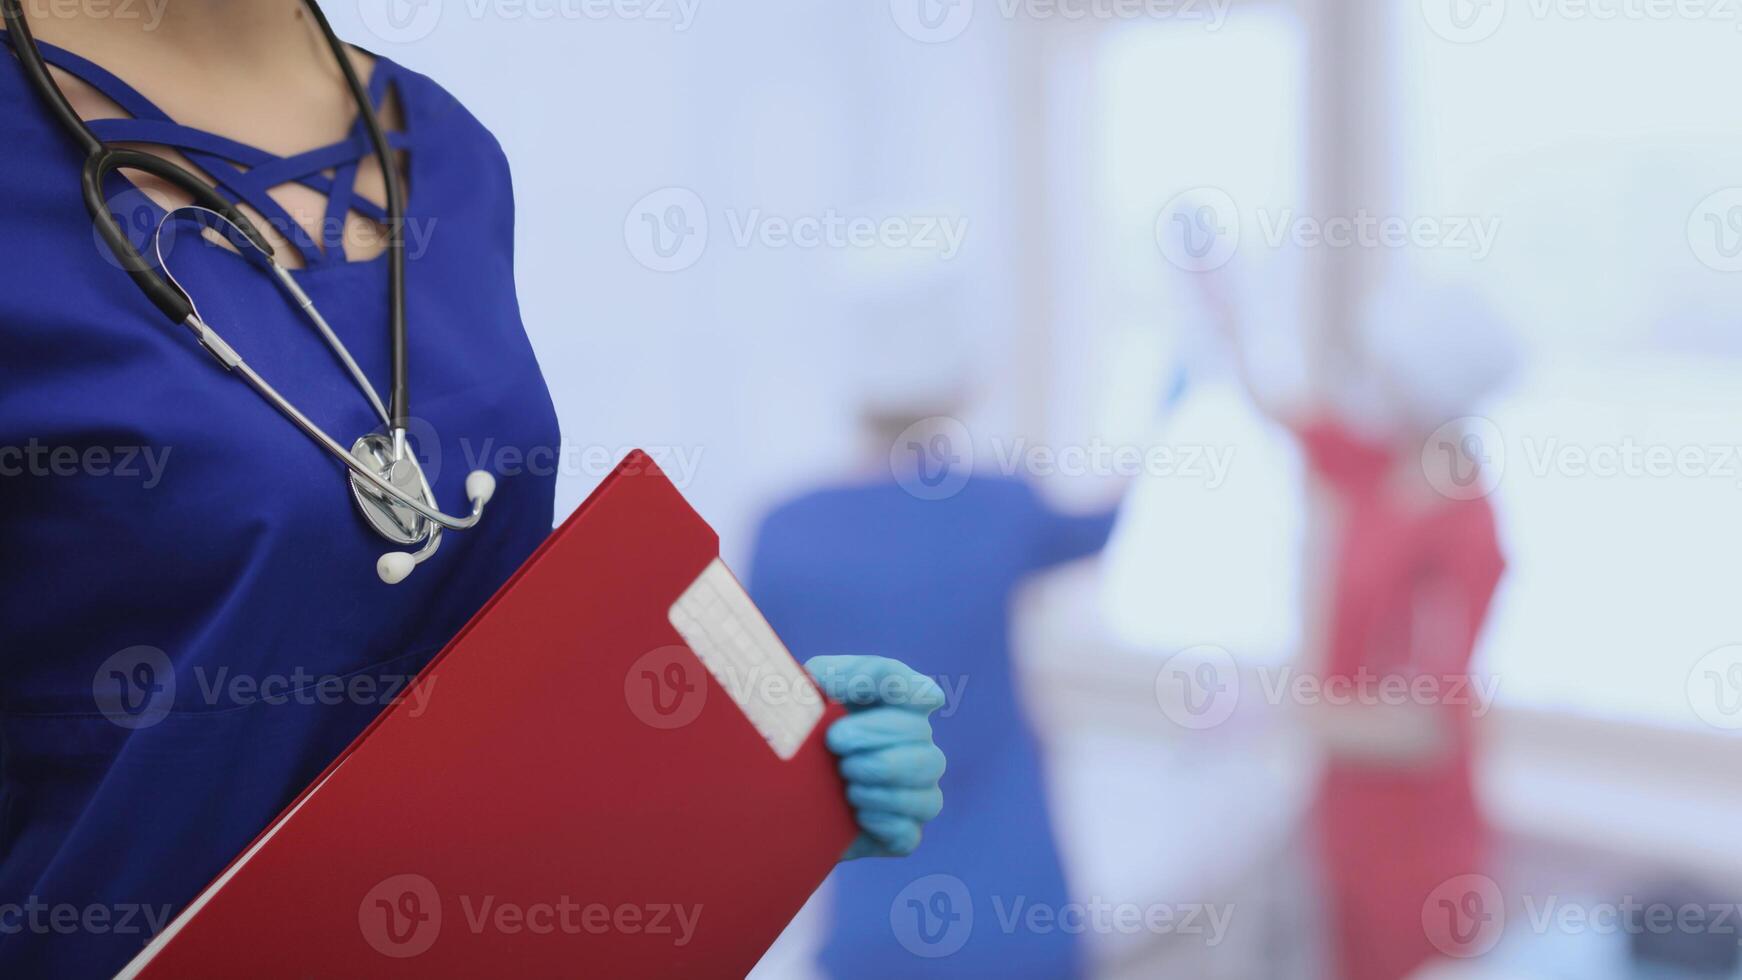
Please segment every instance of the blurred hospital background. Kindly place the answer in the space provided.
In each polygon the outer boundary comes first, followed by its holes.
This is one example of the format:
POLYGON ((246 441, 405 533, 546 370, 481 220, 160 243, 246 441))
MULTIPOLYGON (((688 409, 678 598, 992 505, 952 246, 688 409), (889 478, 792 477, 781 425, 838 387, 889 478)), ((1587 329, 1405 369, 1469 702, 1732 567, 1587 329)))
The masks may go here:
POLYGON ((953 762, 941 826, 915 860, 838 874, 763 965, 760 977, 921 976, 1608 978, 1737 976, 1742 925, 1742 213, 1742 9, 1721 0, 763 0, 363 0, 327 4, 342 34, 441 81, 495 131, 513 163, 519 205, 517 270, 526 323, 555 394, 566 441, 558 510, 573 508, 629 447, 649 447, 723 536, 726 552, 799 652, 875 638, 915 664, 955 694, 935 726, 953 762))

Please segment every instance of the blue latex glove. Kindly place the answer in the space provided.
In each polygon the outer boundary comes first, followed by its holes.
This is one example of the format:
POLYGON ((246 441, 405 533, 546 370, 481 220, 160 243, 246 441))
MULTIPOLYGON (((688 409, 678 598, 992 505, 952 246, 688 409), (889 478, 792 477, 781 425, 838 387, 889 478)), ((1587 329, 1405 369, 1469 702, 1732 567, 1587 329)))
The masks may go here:
POLYGON ((848 785, 848 800, 855 810, 861 834, 842 858, 897 857, 911 854, 920 844, 923 825, 939 815, 944 801, 939 783, 946 767, 945 756, 933 741, 929 715, 945 704, 944 694, 936 683, 899 662, 882 657, 842 656, 813 658, 805 666, 825 693, 848 708, 848 716, 837 721, 827 733, 827 745, 840 759, 840 770, 848 785))

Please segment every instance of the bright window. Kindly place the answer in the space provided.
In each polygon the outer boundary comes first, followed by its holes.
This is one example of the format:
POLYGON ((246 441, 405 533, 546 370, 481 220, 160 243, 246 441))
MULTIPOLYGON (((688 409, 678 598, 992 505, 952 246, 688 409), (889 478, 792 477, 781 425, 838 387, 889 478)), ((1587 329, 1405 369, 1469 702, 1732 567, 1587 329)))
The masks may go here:
MULTIPOLYGON (((1129 645, 1162 652, 1207 641, 1223 645, 1247 657, 1269 659, 1291 654, 1298 637, 1299 468, 1288 440, 1254 415, 1241 397, 1219 380, 1215 339, 1202 321, 1192 279, 1172 264, 1158 243, 1157 226, 1180 195, 1218 194, 1238 208, 1243 228, 1256 229, 1259 212, 1280 213, 1303 199, 1305 176, 1305 36, 1300 22, 1287 7, 1250 5, 1215 32, 1181 22, 1131 25, 1102 34, 1086 62, 1088 118, 1077 120, 1083 149, 1058 173, 1056 226, 1063 228, 1056 307, 1077 318, 1057 325, 1063 352, 1055 426, 1064 432, 1118 433, 1117 439, 1205 454, 1203 475, 1184 479, 1147 478, 1135 488, 1109 559, 1104 611, 1117 637, 1129 645), (1183 401, 1163 411, 1163 396, 1183 367, 1190 381, 1183 401), (1231 464, 1222 482, 1209 473, 1209 453, 1231 464)), ((1244 298, 1270 312, 1278 333, 1297 332, 1304 301, 1278 283, 1298 281, 1283 268, 1293 257, 1242 246, 1240 282, 1263 294, 1244 298)))
POLYGON ((1485 647, 1486 664, 1499 677, 1501 702, 1683 726, 1702 724, 1690 706, 1689 672, 1706 652, 1742 640, 1735 554, 1742 537, 1742 473, 1725 447, 1742 442, 1742 275, 1722 268, 1742 269, 1742 193, 1711 197, 1742 182, 1742 132, 1735 95, 1742 78, 1735 24, 1700 20, 1600 20, 1536 14, 1537 6, 1511 5, 1491 38, 1458 44, 1434 32, 1416 0, 1407 0, 1398 19, 1401 206, 1408 215, 1480 215, 1499 219, 1501 230, 1491 257, 1459 267, 1513 316, 1533 361, 1514 392, 1491 412, 1506 441, 1505 469, 1497 496, 1512 566, 1485 647), (1686 454, 1670 475, 1651 475, 1645 453, 1686 454))

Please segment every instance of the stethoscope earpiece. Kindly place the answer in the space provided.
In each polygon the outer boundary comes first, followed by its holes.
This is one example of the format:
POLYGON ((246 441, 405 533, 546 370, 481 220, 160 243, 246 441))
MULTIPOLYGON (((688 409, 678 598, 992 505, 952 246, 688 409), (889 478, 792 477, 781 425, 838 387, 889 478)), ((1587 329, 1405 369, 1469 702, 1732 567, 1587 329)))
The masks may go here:
POLYGON ((391 552, 381 556, 377 563, 377 571, 380 578, 385 584, 396 585, 408 578, 416 568, 418 563, 415 555, 405 552, 391 552))
POLYGON ((497 487, 497 481, 493 474, 484 470, 476 470, 469 474, 465 485, 468 498, 477 506, 487 505, 493 497, 497 487))
MULTIPOLYGON (((379 558, 376 565, 378 577, 387 585, 397 585, 405 580, 439 548, 442 529, 419 517, 415 529, 408 534, 385 530, 377 522, 376 529, 391 540, 403 540, 407 543, 423 542, 423 547, 416 552, 389 552, 379 558)), ((484 470, 477 470, 468 474, 465 487, 475 515, 481 514, 497 490, 497 481, 494 475, 484 470)), ((358 502, 366 518, 375 524, 383 508, 390 508, 396 503, 359 485, 354 476, 352 485, 356 488, 358 502)), ((394 479, 393 473, 413 472, 427 493, 428 485, 414 459, 408 456, 403 461, 388 464, 381 476, 396 484, 403 481, 394 479)), ((363 446, 376 436, 359 440, 359 447, 363 446)))

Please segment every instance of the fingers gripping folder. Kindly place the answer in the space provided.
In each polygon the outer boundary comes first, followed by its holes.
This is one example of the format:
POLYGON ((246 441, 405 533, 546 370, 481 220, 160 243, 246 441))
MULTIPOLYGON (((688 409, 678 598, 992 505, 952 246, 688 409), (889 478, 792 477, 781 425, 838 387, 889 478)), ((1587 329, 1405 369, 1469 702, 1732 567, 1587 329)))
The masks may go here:
POLYGON ((370 976, 473 977, 508 968, 524 976, 740 977, 751 969, 842 855, 857 831, 823 732, 843 711, 818 692, 719 560, 719 539, 647 455, 632 453, 472 619, 414 683, 120 975, 129 978, 370 976))

